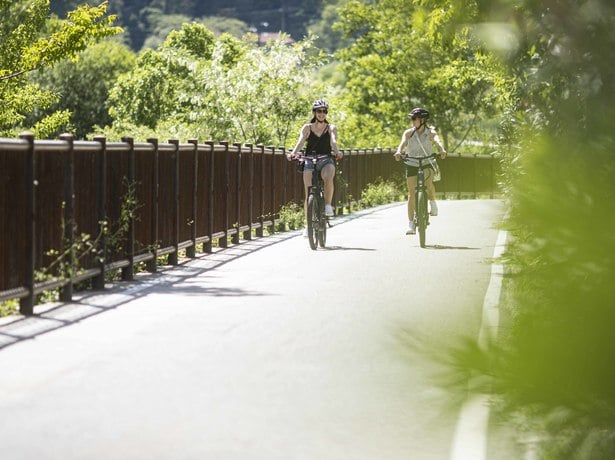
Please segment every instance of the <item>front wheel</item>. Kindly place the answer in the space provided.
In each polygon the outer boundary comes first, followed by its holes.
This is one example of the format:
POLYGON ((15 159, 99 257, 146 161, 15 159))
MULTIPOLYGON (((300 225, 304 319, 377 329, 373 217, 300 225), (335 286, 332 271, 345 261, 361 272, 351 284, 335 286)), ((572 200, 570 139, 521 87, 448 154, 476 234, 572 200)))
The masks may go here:
POLYGON ((417 194, 417 206, 416 210, 417 218, 417 224, 419 236, 420 246, 424 249, 426 242, 426 230, 428 223, 428 212, 427 197, 425 191, 419 191, 417 194))
POLYGON ((321 248, 324 248, 326 244, 327 220, 327 218, 325 214, 325 210, 324 199, 321 198, 320 203, 320 209, 318 227, 318 242, 321 248))
POLYGON ((317 201, 313 195, 309 195, 307 205, 307 229, 309 244, 312 250, 317 250, 317 234, 319 229, 318 216, 317 201))

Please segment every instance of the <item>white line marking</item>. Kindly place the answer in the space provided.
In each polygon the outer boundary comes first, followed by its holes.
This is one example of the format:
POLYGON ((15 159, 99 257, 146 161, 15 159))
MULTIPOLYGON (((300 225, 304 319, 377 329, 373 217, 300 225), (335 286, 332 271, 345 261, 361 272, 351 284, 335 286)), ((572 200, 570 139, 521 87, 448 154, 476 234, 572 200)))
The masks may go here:
MULTIPOLYGON (((463 404, 457 423, 453 441, 450 460, 486 460, 487 446, 489 412, 488 395, 473 395, 463 404)), ((484 347, 488 339, 497 337, 499 322, 499 301, 501 292, 503 273, 503 266, 497 262, 492 264, 490 282, 484 299, 481 325, 478 338, 479 346, 484 347)), ((493 256, 494 260, 498 259, 504 251, 508 232, 500 231, 497 238, 493 256)))

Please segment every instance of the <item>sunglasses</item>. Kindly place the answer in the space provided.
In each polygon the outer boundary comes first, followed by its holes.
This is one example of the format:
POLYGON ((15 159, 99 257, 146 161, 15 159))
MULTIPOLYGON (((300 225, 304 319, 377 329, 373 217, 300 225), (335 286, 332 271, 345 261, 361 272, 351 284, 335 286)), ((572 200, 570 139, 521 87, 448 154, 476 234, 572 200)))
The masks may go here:
POLYGON ((328 110, 324 109, 316 109, 315 112, 318 113, 323 113, 327 114, 328 112, 328 110))

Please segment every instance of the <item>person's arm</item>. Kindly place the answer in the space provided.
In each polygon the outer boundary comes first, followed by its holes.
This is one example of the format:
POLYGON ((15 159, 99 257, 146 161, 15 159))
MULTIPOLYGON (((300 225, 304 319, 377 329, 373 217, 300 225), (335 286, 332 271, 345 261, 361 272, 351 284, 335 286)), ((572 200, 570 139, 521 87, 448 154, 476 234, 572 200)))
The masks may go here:
POLYGON ((394 157, 396 161, 400 161, 403 150, 408 141, 410 133, 412 132, 411 129, 410 129, 403 132, 400 143, 394 155, 394 157))
POLYGON ((441 142, 439 137, 437 133, 434 129, 431 129, 431 139, 433 143, 435 143, 438 147, 440 154, 440 158, 442 159, 446 158, 447 154, 447 153, 444 147, 441 142))
POLYGON ((330 131, 330 144, 333 152, 334 152, 336 160, 341 160, 343 157, 343 155, 339 150, 337 143, 337 129, 335 125, 330 125, 329 129, 330 131))
POLYGON ((290 161, 298 156, 298 152, 300 152, 309 135, 310 128, 310 124, 305 124, 301 129, 298 141, 295 146, 291 151, 287 153, 287 159, 290 161))

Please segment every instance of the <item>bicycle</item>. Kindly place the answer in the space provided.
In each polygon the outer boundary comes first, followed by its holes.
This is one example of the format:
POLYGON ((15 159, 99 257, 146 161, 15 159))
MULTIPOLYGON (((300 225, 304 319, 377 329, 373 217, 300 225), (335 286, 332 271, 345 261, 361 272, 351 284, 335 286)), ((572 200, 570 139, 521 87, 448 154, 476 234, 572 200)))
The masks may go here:
POLYGON ((314 170, 312 174, 312 185, 308 186, 307 203, 307 221, 306 223, 309 243, 311 250, 316 250, 318 246, 325 249, 327 228, 331 226, 328 218, 325 213, 325 207, 324 186, 321 177, 320 172, 316 171, 316 165, 318 161, 330 157, 326 155, 318 156, 302 156, 296 160, 302 162, 311 161, 314 165, 314 170))
POLYGON ((417 184, 415 198, 415 207, 414 222, 415 226, 418 230, 419 236, 420 247, 424 249, 426 242, 426 230, 429 223, 428 198, 427 189, 425 183, 424 170, 423 163, 431 164, 432 160, 436 158, 437 154, 432 154, 426 157, 410 157, 404 153, 401 157, 404 160, 411 158, 418 161, 417 184))

